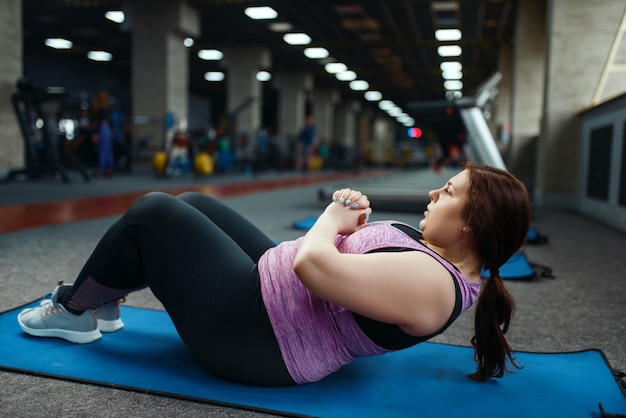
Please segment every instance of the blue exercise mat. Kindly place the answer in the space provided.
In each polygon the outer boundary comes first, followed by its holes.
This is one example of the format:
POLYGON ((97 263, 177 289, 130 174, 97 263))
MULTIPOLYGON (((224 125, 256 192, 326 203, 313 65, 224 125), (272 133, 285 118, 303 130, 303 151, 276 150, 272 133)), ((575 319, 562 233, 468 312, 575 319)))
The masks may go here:
POLYGON ((317 216, 308 216, 293 222, 292 225, 295 229, 307 231, 311 228, 316 221, 317 220, 317 216))
MULTIPOLYGON (((516 253, 507 260, 507 262, 500 267, 499 274, 502 279, 531 279, 537 276, 537 273, 529 261, 525 253, 516 253)), ((490 274, 488 269, 482 268, 479 275, 483 278, 488 278, 490 274)))
POLYGON ((425 343, 401 352, 358 360, 318 383, 295 387, 275 388, 261 388, 235 384, 212 377, 193 361, 187 348, 183 345, 165 312, 123 306, 122 314, 126 327, 117 333, 105 334, 101 340, 87 345, 72 344, 59 339, 30 337, 22 332, 15 319, 21 308, 0 314, 0 368, 136 391, 274 413, 327 417, 489 417, 496 416, 519 417, 584 417, 599 416, 599 404, 607 413, 626 413, 626 400, 601 352, 595 350, 558 354, 518 353, 517 360, 525 367, 512 375, 482 383, 471 381, 466 375, 474 369, 472 348, 432 343, 425 343))

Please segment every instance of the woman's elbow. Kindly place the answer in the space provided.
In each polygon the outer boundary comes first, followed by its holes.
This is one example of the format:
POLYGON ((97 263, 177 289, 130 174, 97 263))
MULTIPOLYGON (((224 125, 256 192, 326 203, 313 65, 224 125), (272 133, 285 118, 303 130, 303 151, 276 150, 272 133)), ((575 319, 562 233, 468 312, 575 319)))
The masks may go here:
POLYGON ((310 264, 310 259, 304 255, 303 255, 299 253, 296 256, 293 263, 293 269, 294 271, 299 277, 307 271, 308 267, 310 264))
POLYGON ((319 265, 318 259, 319 255, 315 254, 315 252, 309 251, 300 251, 296 256, 293 263, 293 269, 300 279, 302 280, 313 275, 316 270, 318 269, 319 265))

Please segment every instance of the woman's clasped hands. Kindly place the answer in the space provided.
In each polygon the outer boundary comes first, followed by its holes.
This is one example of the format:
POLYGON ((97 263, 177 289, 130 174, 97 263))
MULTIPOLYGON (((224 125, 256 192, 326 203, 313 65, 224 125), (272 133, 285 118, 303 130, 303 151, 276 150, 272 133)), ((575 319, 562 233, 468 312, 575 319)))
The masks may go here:
POLYGON ((336 223, 339 233, 344 234, 349 234, 366 225, 369 217, 372 212, 369 199, 360 191, 346 188, 335 191, 332 196, 332 200, 323 213, 330 216, 336 223))

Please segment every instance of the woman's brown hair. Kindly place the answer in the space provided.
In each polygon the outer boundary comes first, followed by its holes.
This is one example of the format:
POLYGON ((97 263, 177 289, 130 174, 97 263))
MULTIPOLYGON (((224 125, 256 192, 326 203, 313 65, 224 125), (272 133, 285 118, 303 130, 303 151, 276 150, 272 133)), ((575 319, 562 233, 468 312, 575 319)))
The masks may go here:
POLYGON ((506 363, 507 358, 513 366, 518 367, 512 356, 512 349, 504 335, 508 330, 515 306, 514 301, 504 284, 499 274, 500 267, 523 245, 529 228, 531 212, 531 205, 528 192, 524 185, 509 172, 491 167, 470 162, 465 165, 469 175, 469 186, 464 214, 464 218, 472 233, 472 241, 485 269, 489 271, 490 275, 483 285, 476 307, 474 320, 475 332, 471 342, 475 349, 477 368, 469 377, 475 380, 484 381, 492 377, 502 377, 508 369, 506 363))

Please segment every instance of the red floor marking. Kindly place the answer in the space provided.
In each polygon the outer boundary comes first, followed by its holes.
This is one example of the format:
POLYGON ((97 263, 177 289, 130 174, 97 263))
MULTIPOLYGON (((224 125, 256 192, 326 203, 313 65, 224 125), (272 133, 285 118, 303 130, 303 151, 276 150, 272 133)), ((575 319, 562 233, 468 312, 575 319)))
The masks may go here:
MULTIPOLYGON (((113 195, 84 198, 0 207, 0 233, 13 232, 29 228, 60 224, 123 214, 133 202, 147 192, 145 191, 113 195)), ((162 189, 162 191, 175 195, 188 191, 195 191, 216 197, 227 197, 291 187, 303 186, 364 176, 355 172, 331 175, 310 175, 299 177, 271 180, 255 180, 246 182, 218 185, 204 185, 180 188, 162 189)), ((378 173, 373 171, 366 174, 370 176, 378 173)))

